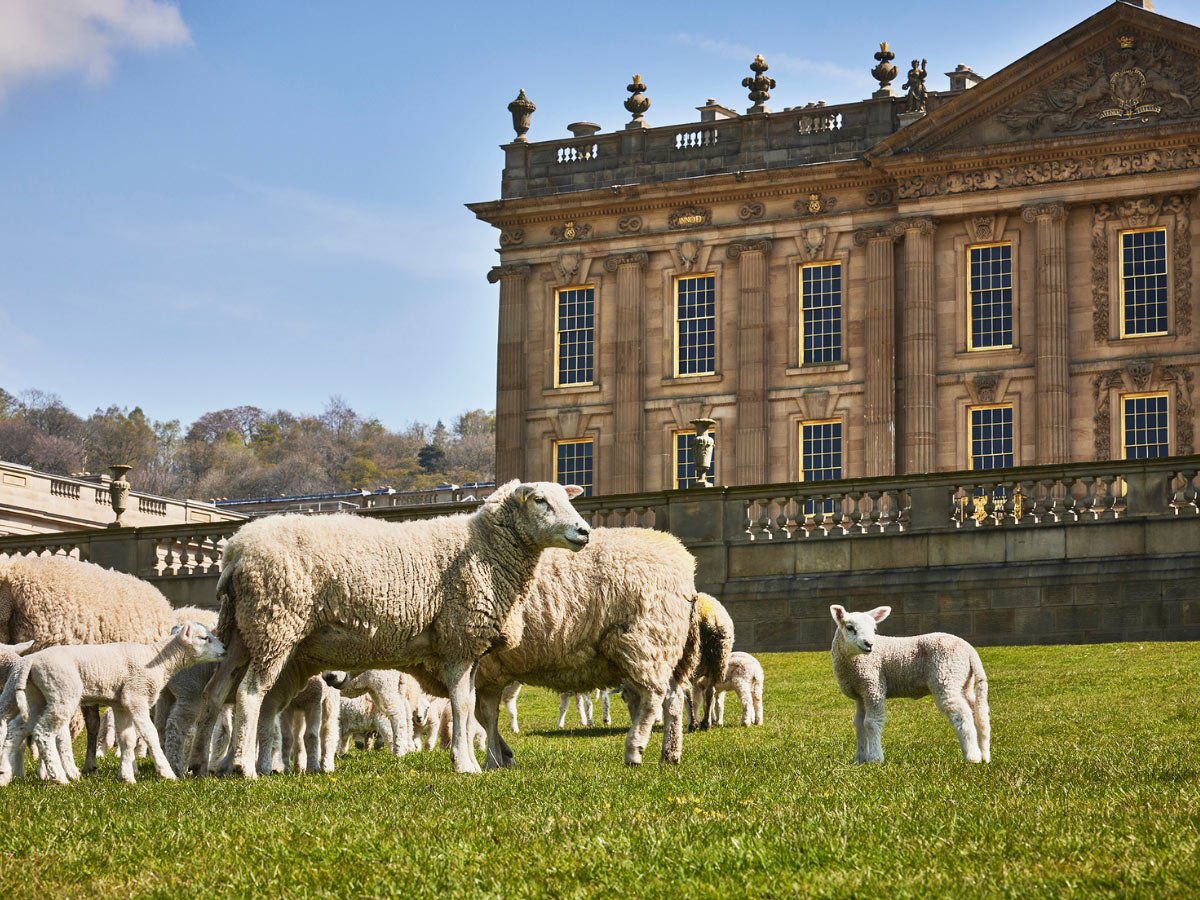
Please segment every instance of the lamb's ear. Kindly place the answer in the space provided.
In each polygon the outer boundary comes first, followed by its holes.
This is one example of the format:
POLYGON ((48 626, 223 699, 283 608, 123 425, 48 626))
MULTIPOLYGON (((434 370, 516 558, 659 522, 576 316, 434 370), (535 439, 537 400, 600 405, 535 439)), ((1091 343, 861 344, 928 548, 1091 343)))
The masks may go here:
POLYGON ((584 493, 584 488, 577 485, 565 485, 564 489, 567 495, 568 499, 574 499, 584 493))
POLYGON ((34 640, 30 640, 18 644, 12 645, 12 649, 18 656, 23 655, 31 649, 35 642, 34 640))
POLYGON ((841 625, 844 621, 847 611, 840 605, 831 605, 830 610, 832 617, 837 624, 841 625))
POLYGON ((180 633, 181 639, 187 640, 191 638, 193 634, 193 622, 187 622, 182 627, 180 633))
POLYGON ((173 636, 179 633, 183 627, 182 624, 175 624, 170 630, 169 635, 173 636))
POLYGON ((874 620, 877 623, 881 622, 891 614, 892 610, 891 606, 881 606, 872 610, 868 613, 874 620))

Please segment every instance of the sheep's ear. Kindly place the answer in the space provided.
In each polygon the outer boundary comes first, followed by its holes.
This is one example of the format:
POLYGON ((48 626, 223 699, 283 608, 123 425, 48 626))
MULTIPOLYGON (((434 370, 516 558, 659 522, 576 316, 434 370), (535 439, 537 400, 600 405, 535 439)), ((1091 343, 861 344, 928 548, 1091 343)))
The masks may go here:
POLYGON ((837 624, 841 625, 844 621, 845 617, 847 613, 844 607, 840 605, 831 605, 830 610, 832 617, 837 624))
POLYGON ((565 485, 564 489, 567 495, 568 499, 573 499, 583 494, 585 489, 580 486, 576 485, 565 485))
POLYGON ((874 620, 877 623, 881 622, 891 614, 892 610, 891 606, 881 606, 872 610, 868 613, 874 620))
POLYGON ((537 486, 530 484, 520 484, 513 492, 513 496, 523 503, 527 502, 537 491, 537 486))
POLYGON ((193 622, 186 622, 181 629, 181 637, 186 640, 191 638, 193 634, 193 622))
POLYGON ((170 630, 169 634, 173 636, 179 633, 183 627, 182 624, 175 624, 170 630))

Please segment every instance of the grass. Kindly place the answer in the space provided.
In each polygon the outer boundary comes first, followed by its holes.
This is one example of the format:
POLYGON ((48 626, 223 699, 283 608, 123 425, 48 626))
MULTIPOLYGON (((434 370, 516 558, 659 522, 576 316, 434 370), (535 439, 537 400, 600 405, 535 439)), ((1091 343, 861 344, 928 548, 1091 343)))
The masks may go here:
MULTIPOLYGON (((421 753, 397 760, 382 753, 352 753, 332 776, 161 782, 144 761, 135 787, 119 783, 111 757, 93 779, 65 788, 23 780, 0 791, 0 896, 311 896, 781 896, 1197 896, 1200 892, 1200 686, 1200 644, 1130 644, 1074 647, 986 648, 994 733, 991 766, 962 764, 954 734, 929 701, 892 701, 884 735, 885 765, 853 767, 852 704, 835 689, 826 654, 764 654, 766 723, 760 729, 733 727, 687 736, 682 766, 622 766, 624 709, 616 710, 618 726, 561 732, 554 728, 557 698, 532 688, 521 692, 522 733, 511 740, 520 768, 472 778, 453 775, 447 753, 421 753)), ((739 721, 738 701, 729 694, 726 720, 739 721)))

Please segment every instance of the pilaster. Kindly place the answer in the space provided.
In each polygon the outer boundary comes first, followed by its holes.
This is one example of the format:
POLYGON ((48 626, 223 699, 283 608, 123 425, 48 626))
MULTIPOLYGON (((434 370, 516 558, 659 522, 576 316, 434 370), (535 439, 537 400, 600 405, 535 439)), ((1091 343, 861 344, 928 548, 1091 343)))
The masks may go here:
POLYGON ((768 272, 767 259, 772 247, 771 239, 736 241, 728 246, 726 255, 729 260, 737 262, 739 275, 737 383, 736 399, 737 423, 734 437, 736 465, 733 483, 741 485, 766 483, 769 479, 767 430, 768 418, 766 379, 768 348, 768 272))
POLYGON ((904 474, 916 474, 934 472, 936 448, 936 341, 935 286, 933 255, 936 226, 932 218, 920 217, 898 221, 895 226, 895 235, 904 237, 905 303, 902 318, 903 326, 902 378, 904 401, 903 429, 904 474))
POLYGON ((866 378, 864 387, 865 451, 862 475, 868 477, 896 475, 896 355, 894 246, 896 233, 892 224, 858 230, 854 236, 856 245, 866 248, 864 347, 866 378))
POLYGON ((1037 226, 1035 385, 1037 397, 1037 464, 1059 464, 1068 462, 1070 455, 1069 352, 1070 345, 1066 239, 1066 208, 1061 202, 1025 207, 1021 212, 1024 220, 1037 226))
POLYGON ((643 297, 644 285, 643 271, 648 262, 648 253, 636 251, 608 257, 604 264, 605 271, 616 275, 615 369, 613 373, 613 438, 608 483, 600 486, 603 493, 631 493, 641 491, 645 480, 644 424, 642 396, 644 381, 644 357, 642 345, 644 301, 643 297))
POLYGON ((497 484, 515 478, 531 477, 524 471, 524 426, 527 402, 527 386, 525 348, 525 338, 527 331, 527 280, 531 270, 529 265, 512 264, 493 267, 487 275, 489 283, 500 283, 498 338, 495 469, 497 484))

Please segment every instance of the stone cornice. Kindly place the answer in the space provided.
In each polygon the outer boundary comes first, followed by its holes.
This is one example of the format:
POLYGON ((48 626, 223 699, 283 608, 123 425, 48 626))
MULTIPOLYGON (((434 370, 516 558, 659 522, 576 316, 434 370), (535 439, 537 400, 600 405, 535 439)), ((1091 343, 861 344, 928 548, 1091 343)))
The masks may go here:
POLYGON ((910 232, 914 231, 926 236, 934 234, 936 227, 934 219, 928 216, 920 216, 897 220, 894 224, 894 232, 897 237, 905 237, 910 232))

